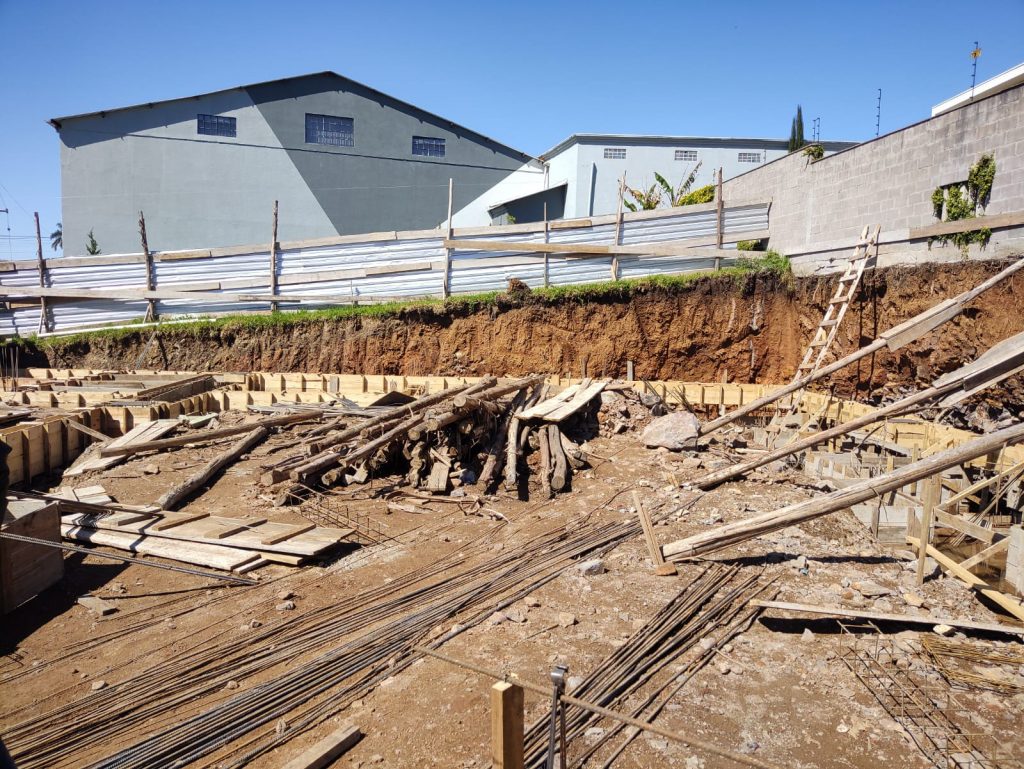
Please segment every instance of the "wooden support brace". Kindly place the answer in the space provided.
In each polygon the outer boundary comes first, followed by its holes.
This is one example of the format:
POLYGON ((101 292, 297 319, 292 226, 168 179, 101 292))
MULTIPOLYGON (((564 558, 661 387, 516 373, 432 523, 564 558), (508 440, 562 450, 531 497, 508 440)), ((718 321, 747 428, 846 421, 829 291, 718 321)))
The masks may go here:
MULTIPOLYGON (((278 202, 276 199, 273 204, 272 225, 272 235, 270 245, 269 284, 269 288, 271 296, 277 295, 278 291, 277 262, 278 236, 278 202)), ((279 308, 278 302, 272 301, 270 306, 272 312, 277 312, 279 308)))

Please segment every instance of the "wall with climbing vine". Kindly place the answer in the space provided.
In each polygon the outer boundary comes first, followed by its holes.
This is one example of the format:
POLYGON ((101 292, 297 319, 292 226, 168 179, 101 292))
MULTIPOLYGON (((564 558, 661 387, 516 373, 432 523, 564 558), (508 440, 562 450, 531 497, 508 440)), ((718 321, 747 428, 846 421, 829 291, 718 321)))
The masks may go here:
POLYGON ((771 199, 770 238, 766 246, 789 256, 797 273, 839 267, 844 255, 866 225, 882 226, 881 264, 910 261, 958 259, 965 251, 973 258, 999 257, 1011 253, 1024 253, 1024 225, 987 230, 983 225, 963 235, 945 236, 946 243, 925 236, 909 241, 910 232, 944 221, 1024 211, 1024 86, 1020 86, 818 160, 797 152, 724 182, 723 197, 728 202, 771 199))

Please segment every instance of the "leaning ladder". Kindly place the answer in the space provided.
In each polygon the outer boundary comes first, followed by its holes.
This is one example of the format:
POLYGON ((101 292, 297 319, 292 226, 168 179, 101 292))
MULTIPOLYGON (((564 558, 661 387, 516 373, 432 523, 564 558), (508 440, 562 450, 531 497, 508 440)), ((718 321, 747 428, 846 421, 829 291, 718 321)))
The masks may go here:
MULTIPOLYGON (((873 266, 877 255, 880 226, 876 226, 873 233, 869 235, 870 227, 866 225, 843 273, 840 277, 834 294, 830 300, 825 313, 794 375, 792 382, 811 376, 819 369, 829 351, 848 308, 856 293, 865 270, 869 265, 873 266)), ((769 446, 773 446, 787 418, 799 409, 803 399, 804 387, 782 400, 767 428, 769 446)))

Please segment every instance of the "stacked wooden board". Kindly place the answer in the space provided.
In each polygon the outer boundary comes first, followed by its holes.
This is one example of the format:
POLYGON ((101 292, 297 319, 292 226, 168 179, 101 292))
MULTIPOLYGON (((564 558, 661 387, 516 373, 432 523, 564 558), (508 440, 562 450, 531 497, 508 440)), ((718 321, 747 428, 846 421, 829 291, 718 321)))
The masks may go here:
POLYGON ((586 378, 580 383, 569 386, 553 397, 543 401, 521 412, 518 416, 521 421, 526 421, 535 419, 557 424, 573 414, 588 403, 602 391, 608 383, 607 379, 594 382, 586 378))
POLYGON ((117 511, 103 514, 75 513, 62 516, 62 532, 65 538, 105 545, 138 553, 156 555, 198 565, 240 572, 248 571, 271 562, 298 565, 345 541, 355 533, 353 529, 341 529, 302 524, 271 522, 264 518, 233 518, 203 514, 135 512, 117 511))

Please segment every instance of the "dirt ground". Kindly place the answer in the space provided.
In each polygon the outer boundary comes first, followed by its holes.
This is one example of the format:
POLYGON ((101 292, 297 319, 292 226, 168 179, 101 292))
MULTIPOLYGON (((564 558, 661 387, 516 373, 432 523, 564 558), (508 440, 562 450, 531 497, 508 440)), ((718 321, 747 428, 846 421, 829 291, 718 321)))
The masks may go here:
MULTIPOLYGON (((628 360, 635 361, 635 377, 656 380, 776 382, 789 380, 835 289, 835 276, 796 278, 790 282, 765 276, 740 282, 731 277, 704 277, 681 289, 647 289, 626 301, 615 299, 546 301, 525 296, 504 296, 491 306, 412 309, 387 318, 363 317, 340 321, 313 321, 271 329, 163 329, 141 366, 169 370, 195 370, 464 375, 519 375, 542 371, 578 376, 585 361, 590 376, 624 377, 628 360)), ((992 289, 938 333, 894 353, 884 351, 831 378, 841 397, 879 395, 901 386, 924 383, 972 358, 993 344, 1024 329, 1024 275, 1018 274, 992 289)), ((1005 263, 973 261, 880 269, 867 273, 832 349, 843 355, 930 306, 971 288, 1004 267, 1005 263)), ((65 367, 132 368, 152 336, 145 330, 128 336, 59 342, 35 353, 35 364, 65 367)), ((1009 404, 1024 402, 1024 393, 1019 386, 992 397, 1009 404)))
MULTIPOLYGON (((89 694, 97 680, 114 687, 148 668, 172 668, 188 651, 227 641, 244 647, 257 622, 265 628, 300 621, 304 614, 409 574, 459 550, 480 562, 543 531, 580 525, 583 520, 634 520, 630 491, 636 489, 659 521, 657 536, 661 543, 809 497, 813 480, 799 475, 756 475, 700 495, 679 486, 722 460, 722 446, 694 458, 645 449, 632 432, 591 440, 592 467, 575 478, 572 492, 548 501, 524 501, 503 492, 485 501, 489 515, 466 515, 447 503, 431 514, 387 513, 384 502, 360 491, 336 497, 331 503, 374 518, 389 538, 384 544, 342 551, 310 567, 263 567, 256 587, 229 586, 204 578, 69 554, 65 581, 3 619, 0 652, 0 736, 13 725, 89 694), (119 611, 101 618, 74 601, 86 591, 112 602, 119 611), (283 592, 294 593, 295 610, 277 610, 283 592)), ((790 618, 769 611, 735 639, 691 680, 658 717, 657 724, 780 767, 833 769, 930 766, 906 734, 839 658, 848 639, 833 620, 790 618)), ((553 664, 568 664, 570 682, 595 668, 695 577, 707 563, 684 562, 677 577, 656 577, 641 535, 602 556, 606 572, 587 576, 572 565, 524 601, 471 628, 440 648, 446 655, 543 684, 553 664)), ((733 564, 778 588, 778 600, 997 621, 958 581, 934 576, 919 589, 908 553, 880 548, 848 511, 731 547, 710 559, 733 564), (849 586, 860 581, 875 582, 887 591, 880 597, 864 596, 849 586), (911 607, 903 596, 918 593, 925 606, 911 607)), ((382 683, 350 707, 250 764, 265 769, 279 766, 346 721, 357 724, 367 736, 334 765, 341 767, 488 767, 490 677, 427 657, 382 683)), ((108 471, 76 478, 76 488, 100 483, 120 503, 149 503, 219 449, 211 447, 136 457, 108 471)), ((257 483, 261 461, 294 441, 288 432, 275 436, 184 508, 301 522, 295 509, 275 508, 257 483)), ((954 720, 986 734, 1011 754, 1024 755, 1024 695, 958 687, 954 720)), ((83 766, 288 669, 287 664, 232 681, 236 686, 172 709, 132 730, 130 738, 83 746, 71 766, 83 766)), ((690 769, 736 766, 725 759, 654 736, 636 738, 615 763, 616 768, 668 766, 690 769)), ((882 625, 884 638, 917 651, 928 626, 882 625)), ((527 722, 546 717, 548 702, 527 693, 527 722)), ((916 655, 916 673, 937 684, 943 681, 923 655, 916 655)), ((569 747, 570 760, 600 733, 593 731, 569 747)), ((1021 648, 1001 635, 985 641, 1000 648, 1021 648)), ((586 766, 601 766, 606 746, 586 766)), ((684 656, 667 674, 674 675, 689 659, 684 656)), ((594 720, 594 729, 608 729, 609 721, 594 720)), ((1009 672, 1024 687, 1024 671, 1009 672)))

